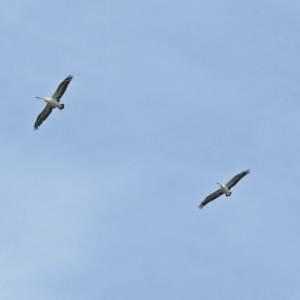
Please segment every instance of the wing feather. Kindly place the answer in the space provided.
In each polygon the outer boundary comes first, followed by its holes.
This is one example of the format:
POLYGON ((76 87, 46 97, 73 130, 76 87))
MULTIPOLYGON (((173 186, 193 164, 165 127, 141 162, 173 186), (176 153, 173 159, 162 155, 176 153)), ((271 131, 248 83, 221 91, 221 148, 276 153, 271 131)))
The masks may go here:
POLYGON ((227 184, 226 182, 226 186, 227 186, 229 190, 234 186, 245 176, 250 173, 250 172, 249 168, 248 170, 242 172, 233 177, 227 184))
POLYGON ((53 108, 54 107, 51 107, 47 104, 43 111, 39 114, 34 125, 34 129, 37 130, 39 126, 43 123, 43 120, 44 122, 51 113, 53 108))
POLYGON ((198 207, 201 209, 207 204, 212 201, 214 200, 223 194, 224 193, 220 190, 222 189, 218 189, 218 190, 206 197, 203 201, 198 207))
POLYGON ((61 98, 65 92, 69 84, 73 78, 73 77, 74 76, 70 75, 64 79, 59 85, 52 97, 52 99, 55 99, 59 102, 61 98))

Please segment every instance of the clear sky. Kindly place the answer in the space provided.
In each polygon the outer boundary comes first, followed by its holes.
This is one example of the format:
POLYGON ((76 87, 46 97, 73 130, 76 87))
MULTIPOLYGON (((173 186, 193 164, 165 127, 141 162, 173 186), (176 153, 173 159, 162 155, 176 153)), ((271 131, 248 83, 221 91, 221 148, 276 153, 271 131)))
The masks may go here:
POLYGON ((0 12, 0 77, 1 81, 0 156, 0 298, 7 300, 120 300, 188 300, 210 299, 251 300, 300 300, 299 182, 300 174, 300 72, 300 1, 238 1, 135 0, 125 1, 42 1, 12 0, 2 1, 0 12), (51 96, 59 83, 70 73, 74 77, 61 101, 65 106, 64 110, 55 109, 37 131, 32 130, 35 119, 46 104, 34 96, 51 96), (236 174, 249 168, 252 172, 233 188, 230 199, 222 196, 201 210, 197 207, 204 198, 218 188, 216 181, 225 183, 236 174))

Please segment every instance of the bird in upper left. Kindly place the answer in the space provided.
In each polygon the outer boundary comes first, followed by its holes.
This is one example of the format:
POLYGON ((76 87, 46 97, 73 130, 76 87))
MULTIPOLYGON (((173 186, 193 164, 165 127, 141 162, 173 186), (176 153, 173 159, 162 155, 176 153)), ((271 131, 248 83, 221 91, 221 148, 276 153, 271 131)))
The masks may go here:
POLYGON ((64 109, 64 104, 60 103, 60 100, 74 76, 70 75, 64 79, 59 85, 52 97, 35 97, 35 98, 44 100, 46 103, 46 105, 42 112, 39 114, 34 125, 34 129, 37 130, 39 127, 47 118, 51 113, 54 108, 59 108, 60 110, 64 109))

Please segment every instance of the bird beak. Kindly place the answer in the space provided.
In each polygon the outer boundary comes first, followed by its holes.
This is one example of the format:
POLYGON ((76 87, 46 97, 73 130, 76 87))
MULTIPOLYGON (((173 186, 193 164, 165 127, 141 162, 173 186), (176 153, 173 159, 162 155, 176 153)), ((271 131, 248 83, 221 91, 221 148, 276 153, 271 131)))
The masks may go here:
POLYGON ((34 97, 38 99, 42 99, 42 98, 37 96, 38 97, 34 97))

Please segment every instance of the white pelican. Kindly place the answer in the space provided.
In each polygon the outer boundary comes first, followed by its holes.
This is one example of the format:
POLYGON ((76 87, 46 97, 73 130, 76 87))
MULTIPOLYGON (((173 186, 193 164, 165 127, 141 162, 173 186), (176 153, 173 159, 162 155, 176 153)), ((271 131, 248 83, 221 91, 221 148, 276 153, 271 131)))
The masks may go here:
POLYGON ((250 173, 250 170, 247 170, 243 172, 238 174, 231 179, 228 183, 224 184, 217 183, 220 187, 220 189, 219 189, 205 198, 201 204, 198 207, 201 209, 207 204, 217 198, 223 194, 225 194, 228 198, 231 194, 231 193, 230 189, 235 185, 245 176, 250 173))
POLYGON ((68 85, 73 78, 73 76, 69 75, 68 77, 61 82, 55 92, 51 98, 47 97, 34 97, 36 98, 44 100, 47 104, 43 111, 39 114, 34 125, 34 129, 37 130, 39 126, 43 123, 51 113, 53 108, 59 108, 60 110, 64 108, 64 104, 59 103, 60 100, 66 90, 68 86, 68 85))

